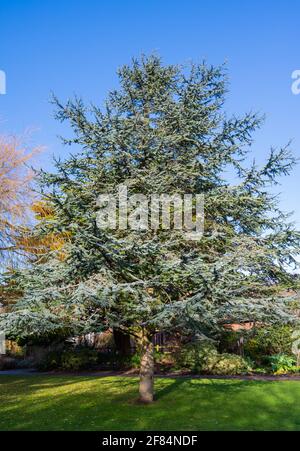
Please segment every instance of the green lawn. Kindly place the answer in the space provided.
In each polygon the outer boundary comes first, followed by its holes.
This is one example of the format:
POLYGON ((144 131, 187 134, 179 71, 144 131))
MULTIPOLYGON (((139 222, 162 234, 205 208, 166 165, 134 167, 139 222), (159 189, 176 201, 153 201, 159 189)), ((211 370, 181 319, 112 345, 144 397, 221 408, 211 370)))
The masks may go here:
POLYGON ((300 430, 300 381, 267 381, 213 380, 185 379, 156 379, 157 401, 151 405, 142 406, 136 403, 137 393, 137 378, 116 377, 102 378, 77 376, 73 377, 63 376, 0 376, 0 430, 300 430))

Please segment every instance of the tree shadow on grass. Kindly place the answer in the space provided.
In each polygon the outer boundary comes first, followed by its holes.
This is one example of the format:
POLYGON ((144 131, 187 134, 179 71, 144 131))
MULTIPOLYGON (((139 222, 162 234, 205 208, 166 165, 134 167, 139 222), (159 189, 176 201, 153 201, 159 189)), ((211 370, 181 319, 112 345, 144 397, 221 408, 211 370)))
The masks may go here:
POLYGON ((188 380, 187 379, 179 378, 174 380, 173 379, 172 383, 169 383, 164 387, 160 389, 156 389, 155 392, 155 401, 157 401, 166 396, 170 394, 175 391, 179 390, 180 386, 188 382, 188 380))
POLYGON ((186 391, 194 391, 199 392, 199 390, 204 389, 207 391, 217 391, 221 393, 233 393, 241 390, 241 389, 253 386, 255 384, 256 387, 266 385, 271 383, 268 381, 258 381, 231 379, 233 380, 226 379, 198 378, 188 377, 190 378, 183 377, 185 378, 180 378, 172 379, 172 383, 169 383, 164 387, 160 389, 156 390, 156 400, 160 399, 174 392, 178 393, 183 384, 186 391))

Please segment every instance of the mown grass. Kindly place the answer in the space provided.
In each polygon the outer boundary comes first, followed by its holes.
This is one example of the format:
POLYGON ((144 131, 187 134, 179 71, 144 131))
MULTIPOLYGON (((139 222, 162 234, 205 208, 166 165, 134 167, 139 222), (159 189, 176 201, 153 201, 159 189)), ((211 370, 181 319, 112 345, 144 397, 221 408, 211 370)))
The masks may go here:
POLYGON ((300 381, 261 381, 181 379, 156 379, 156 401, 151 405, 141 405, 137 403, 137 378, 115 377, 103 378, 76 376, 0 376, 0 430, 156 430, 300 430, 300 381))

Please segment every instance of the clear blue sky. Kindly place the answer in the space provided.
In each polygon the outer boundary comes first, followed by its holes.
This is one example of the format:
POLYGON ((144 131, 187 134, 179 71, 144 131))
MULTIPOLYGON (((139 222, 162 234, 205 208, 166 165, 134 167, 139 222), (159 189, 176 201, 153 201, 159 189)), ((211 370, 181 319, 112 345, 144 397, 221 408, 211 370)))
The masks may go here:
MULTIPOLYGON (((132 56, 155 51, 161 55, 166 63, 184 63, 192 59, 198 61, 204 58, 211 63, 218 64, 227 60, 231 86, 231 90, 228 96, 227 109, 228 113, 241 113, 252 110, 267 114, 266 125, 257 135, 253 153, 258 161, 263 161, 271 145, 280 146, 292 138, 295 154, 300 157, 300 97, 291 93, 291 73, 300 67, 299 37, 300 21, 299 0, 254 0, 246 2, 235 0, 204 1, 198 0, 59 0, 0 0, 0 68, 7 73, 7 95, 0 95, 0 133, 22 133, 28 128, 34 130, 31 139, 32 144, 40 144, 46 147, 41 163, 50 168, 51 155, 65 155, 68 149, 62 147, 56 135, 66 134, 66 130, 53 119, 52 106, 48 103, 51 90, 64 100, 76 93, 88 101, 101 104, 108 90, 116 87, 117 79, 115 73, 117 67, 128 62, 132 56)), ((300 207, 299 202, 300 164, 291 178, 282 180, 282 205, 285 210, 295 210, 295 218, 300 226, 300 207)))

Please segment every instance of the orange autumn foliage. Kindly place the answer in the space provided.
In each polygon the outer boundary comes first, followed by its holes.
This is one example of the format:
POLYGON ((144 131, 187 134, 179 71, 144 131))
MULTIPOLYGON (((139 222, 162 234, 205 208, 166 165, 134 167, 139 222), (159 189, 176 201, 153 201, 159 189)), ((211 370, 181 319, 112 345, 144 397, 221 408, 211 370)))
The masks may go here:
MULTIPOLYGON (((25 233, 18 238, 18 247, 23 249, 26 253, 35 259, 41 257, 45 254, 45 255, 50 251, 58 251, 58 256, 62 261, 65 257, 65 254, 63 250, 64 245, 68 239, 68 234, 60 234, 60 235, 52 233, 45 234, 44 236, 37 236, 29 230, 27 231, 30 233, 25 233)), ((36 201, 31 207, 31 209, 34 214, 37 221, 42 221, 46 219, 50 219, 54 217, 54 212, 50 205, 43 201, 36 201)))
POLYGON ((28 166, 29 162, 39 149, 35 149, 28 151, 17 138, 13 138, 0 135, 0 259, 3 260, 9 256, 15 251, 16 239, 21 229, 27 226, 30 219, 30 206, 33 200, 33 193, 31 185, 34 176, 33 172, 28 166))

